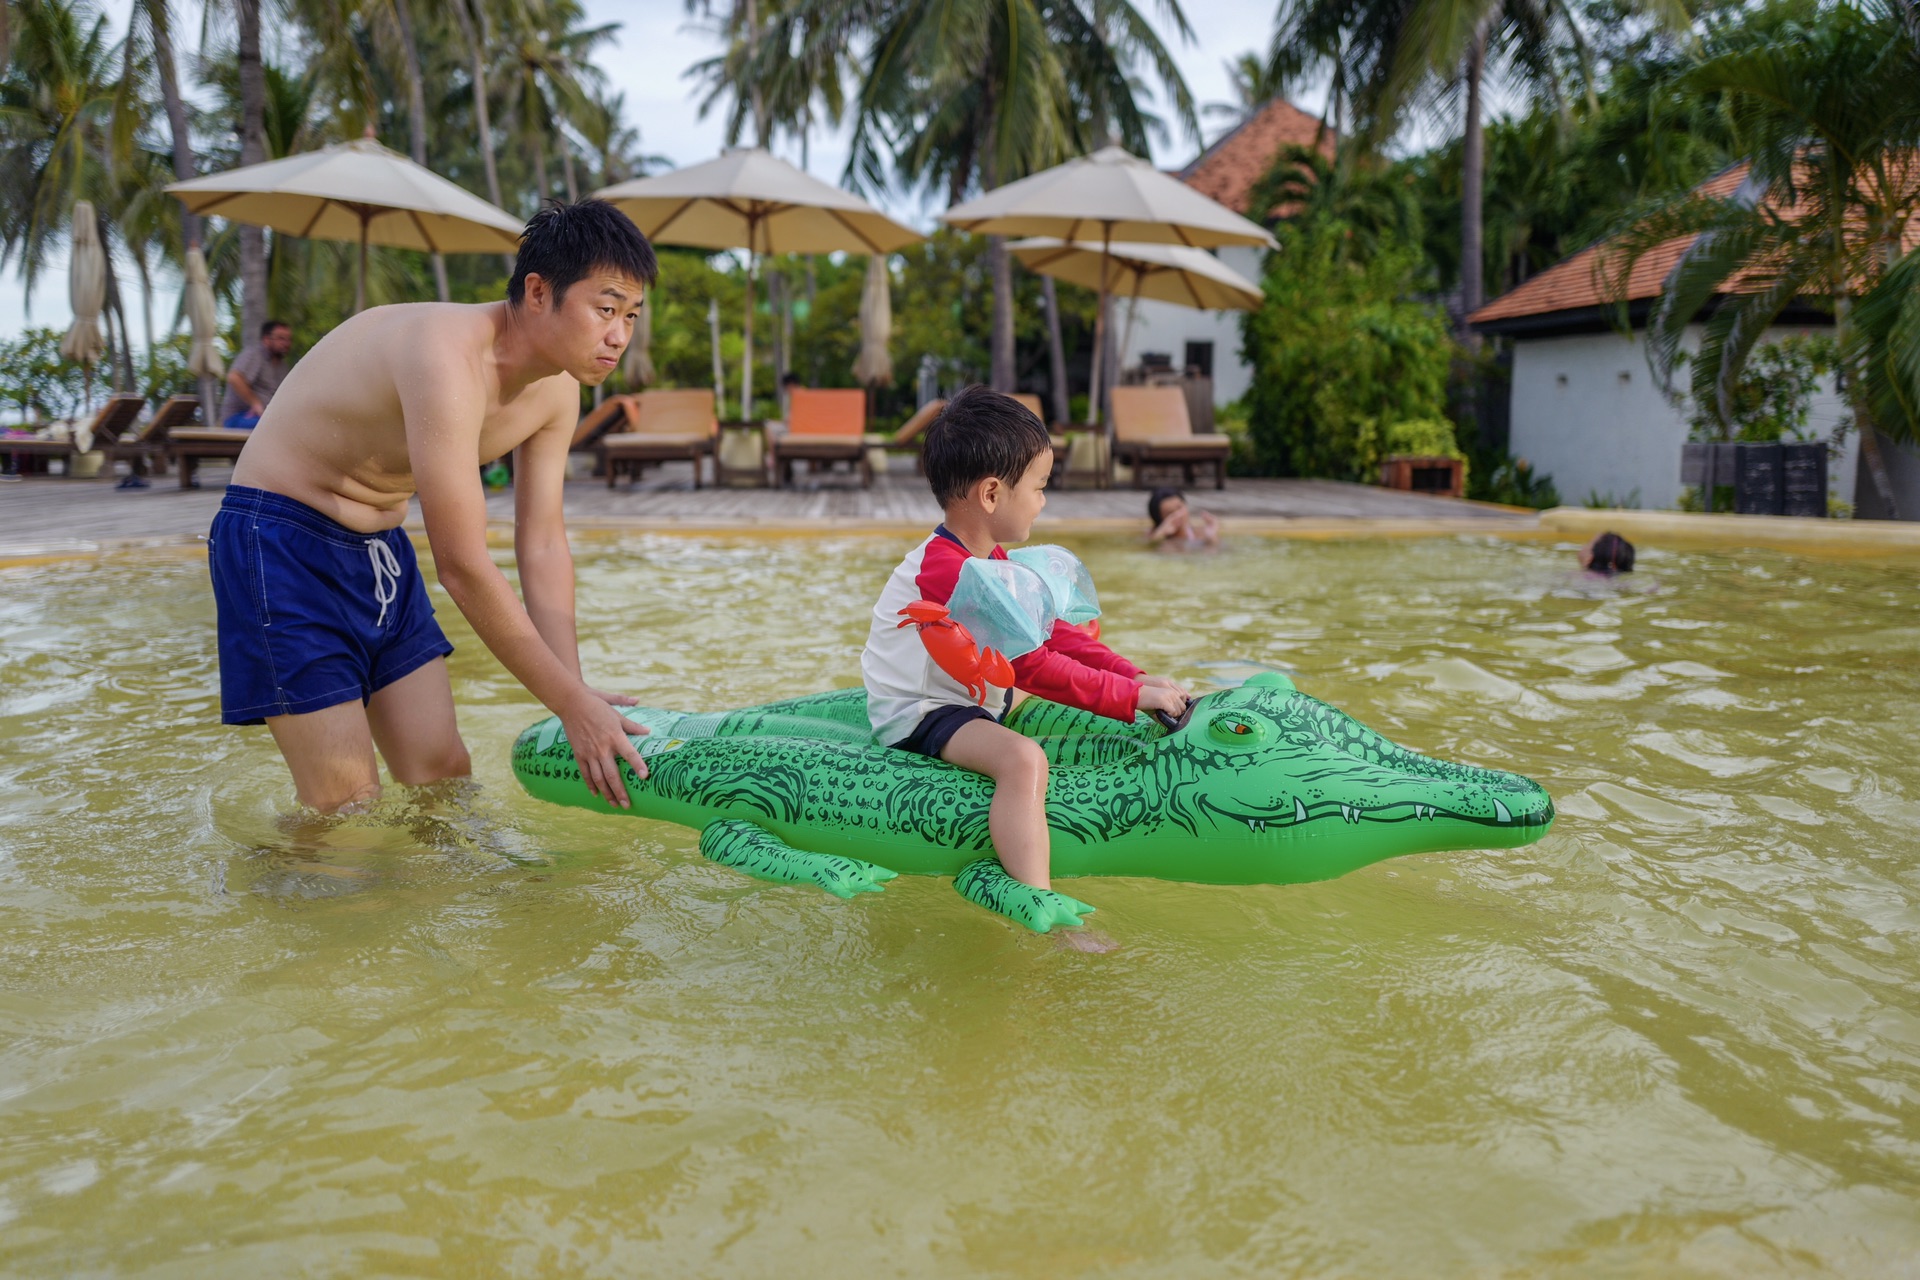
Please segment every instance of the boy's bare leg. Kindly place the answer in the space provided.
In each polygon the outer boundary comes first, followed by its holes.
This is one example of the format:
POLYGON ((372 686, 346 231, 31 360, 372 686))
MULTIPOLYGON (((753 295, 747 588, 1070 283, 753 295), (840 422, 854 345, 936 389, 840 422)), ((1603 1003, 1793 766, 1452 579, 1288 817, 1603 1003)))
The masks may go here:
POLYGON ((989 816, 990 836, 1003 868, 1011 877, 1035 888, 1050 889, 1050 843, 1045 810, 1048 761, 1038 744, 1002 725, 978 719, 959 728, 941 753, 941 759, 990 777, 996 783, 989 816))
POLYGON ((266 718, 266 722, 293 776, 297 795, 302 803, 323 813, 331 813, 347 805, 379 797, 380 785, 372 735, 365 709, 355 700, 312 712, 266 718))
POLYGON ((373 740, 396 783, 413 786, 471 774, 471 760, 458 731, 446 660, 439 657, 374 693, 365 709, 373 740))

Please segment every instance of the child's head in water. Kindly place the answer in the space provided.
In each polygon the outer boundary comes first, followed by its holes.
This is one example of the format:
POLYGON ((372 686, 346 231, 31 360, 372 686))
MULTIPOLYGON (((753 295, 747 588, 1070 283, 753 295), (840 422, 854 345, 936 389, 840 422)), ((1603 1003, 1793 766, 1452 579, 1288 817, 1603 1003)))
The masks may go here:
POLYGON ((1607 531, 1599 534, 1580 551, 1580 561, 1583 569, 1608 576, 1633 571, 1636 551, 1631 543, 1616 533, 1607 531))
POLYGON ((1148 514, 1153 527, 1158 528, 1166 518, 1186 509, 1186 502, 1183 494, 1178 489, 1164 487, 1153 489, 1148 501, 1148 514))

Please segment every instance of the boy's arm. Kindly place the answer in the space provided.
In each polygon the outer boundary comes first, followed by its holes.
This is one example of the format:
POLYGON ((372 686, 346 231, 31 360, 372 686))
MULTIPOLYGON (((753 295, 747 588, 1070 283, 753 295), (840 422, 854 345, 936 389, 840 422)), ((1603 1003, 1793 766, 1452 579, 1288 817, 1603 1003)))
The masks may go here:
POLYGON ((1123 722, 1132 722, 1138 709, 1142 686, 1130 677, 1084 665, 1073 658, 1044 646, 1011 662, 1016 687, 1025 692, 1123 722))
POLYGON ((483 643, 519 682, 561 719, 590 790, 623 807, 629 802, 617 768, 622 758, 643 778, 647 771, 627 734, 645 731, 617 713, 580 681, 576 651, 571 666, 557 656, 487 551, 485 499, 478 472, 478 441, 483 419, 483 401, 476 373, 455 350, 423 343, 424 354, 399 389, 416 490, 439 579, 483 643))
POLYGON ((1046 648, 1065 655, 1086 666, 1133 679, 1145 674, 1143 670, 1081 629, 1063 621, 1056 621, 1046 648))

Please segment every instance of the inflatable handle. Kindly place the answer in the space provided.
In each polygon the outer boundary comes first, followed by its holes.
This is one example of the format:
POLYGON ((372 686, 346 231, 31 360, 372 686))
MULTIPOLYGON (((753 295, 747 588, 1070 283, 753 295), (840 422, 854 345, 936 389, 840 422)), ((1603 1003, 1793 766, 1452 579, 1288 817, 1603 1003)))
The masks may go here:
POLYGON ((1149 714, 1163 726, 1169 734, 1176 733, 1188 724, 1198 700, 1189 699, 1179 716, 1175 717, 1157 709, 1152 710, 1149 714))

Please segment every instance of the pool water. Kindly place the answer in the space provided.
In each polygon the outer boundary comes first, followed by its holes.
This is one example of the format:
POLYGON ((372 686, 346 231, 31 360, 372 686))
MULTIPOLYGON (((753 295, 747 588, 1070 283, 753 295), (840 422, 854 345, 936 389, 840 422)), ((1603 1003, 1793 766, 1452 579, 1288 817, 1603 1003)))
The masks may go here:
MULTIPOLYGON (((1119 541, 1080 543, 1101 587, 1111 642, 1152 670, 1220 683, 1267 664, 1415 750, 1532 775, 1552 790, 1561 815, 1551 836, 1526 850, 1401 858, 1313 886, 1224 888, 1106 878, 1071 882, 1117 950, 1092 955, 1025 932, 921 876, 853 901, 751 881, 700 860, 691 830, 543 805, 519 792, 506 763, 513 735, 542 713, 481 648, 436 587, 476 780, 388 798, 353 820, 301 819, 266 730, 218 727, 212 603, 197 555, 114 558, 0 572, 0 1273, 168 1276, 1708 1276, 1911 1276, 1920 1250, 1920 567, 1648 550, 1633 592, 1573 579, 1570 547, 1488 541, 1244 541, 1211 559, 1152 556, 1119 541)), ((721 709, 854 682, 869 602, 904 547, 889 537, 768 540, 634 536, 581 544, 580 631, 589 678, 657 705, 721 709)))

